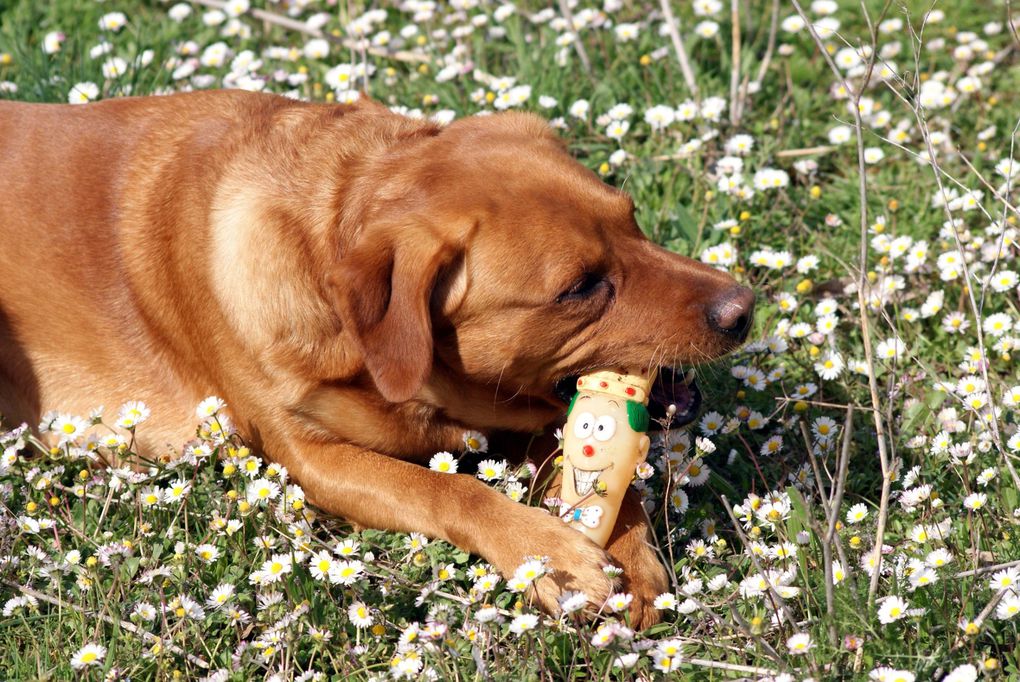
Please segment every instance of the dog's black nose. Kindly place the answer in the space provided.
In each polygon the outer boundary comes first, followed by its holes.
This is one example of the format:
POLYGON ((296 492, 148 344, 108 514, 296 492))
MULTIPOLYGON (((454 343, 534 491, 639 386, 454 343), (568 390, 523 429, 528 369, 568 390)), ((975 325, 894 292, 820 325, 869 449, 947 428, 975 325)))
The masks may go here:
POLYGON ((727 290, 708 306, 707 316, 710 327, 719 332, 739 342, 745 339, 752 323, 755 300, 753 291, 749 288, 741 286, 736 286, 727 290))

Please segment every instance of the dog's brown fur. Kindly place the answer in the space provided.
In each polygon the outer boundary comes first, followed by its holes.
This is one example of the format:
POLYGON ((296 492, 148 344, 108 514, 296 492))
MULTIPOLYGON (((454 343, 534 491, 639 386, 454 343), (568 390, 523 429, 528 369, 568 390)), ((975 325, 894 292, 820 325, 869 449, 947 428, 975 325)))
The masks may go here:
MULTIPOLYGON (((544 122, 522 113, 464 119, 445 128, 405 118, 367 101, 348 106, 305 104, 267 95, 219 92, 165 97, 121 99, 80 107, 0 102, 0 376, 0 412, 9 420, 36 423, 45 409, 84 413, 97 404, 144 400, 154 415, 139 432, 141 448, 162 452, 195 434, 194 406, 208 394, 223 396, 241 433, 290 470, 316 505, 365 526, 426 533, 481 555, 507 575, 528 555, 550 556, 556 576, 539 582, 538 598, 550 609, 560 588, 582 589, 598 601, 614 587, 601 570, 607 553, 552 516, 514 502, 470 476, 437 474, 419 466, 437 451, 460 448, 464 429, 532 431, 559 419, 565 407, 550 392, 557 378, 600 366, 692 363, 724 353, 733 344, 706 323, 705 309, 734 283, 728 276, 655 247, 637 230, 631 200, 571 160, 544 122), (607 277, 583 296, 561 296, 587 271, 607 277)), ((639 626, 655 621, 651 600, 667 587, 664 570, 646 544, 647 525, 633 495, 625 506, 607 554, 622 567, 639 626)))

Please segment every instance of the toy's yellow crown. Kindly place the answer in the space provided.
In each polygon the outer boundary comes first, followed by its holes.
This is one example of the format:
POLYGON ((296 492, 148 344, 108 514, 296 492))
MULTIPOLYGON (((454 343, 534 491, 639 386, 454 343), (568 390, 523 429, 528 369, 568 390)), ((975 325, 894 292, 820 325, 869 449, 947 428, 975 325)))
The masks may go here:
POLYGON ((655 380, 657 372, 653 371, 648 375, 629 374, 615 371, 600 371, 579 377, 576 389, 607 394, 647 405, 650 389, 655 380))

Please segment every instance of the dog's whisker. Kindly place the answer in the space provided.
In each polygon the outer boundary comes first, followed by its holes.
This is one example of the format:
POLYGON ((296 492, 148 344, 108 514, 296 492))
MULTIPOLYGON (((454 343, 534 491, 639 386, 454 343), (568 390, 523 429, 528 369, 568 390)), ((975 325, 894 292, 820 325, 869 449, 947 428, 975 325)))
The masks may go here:
POLYGON ((505 361, 502 366, 497 380, 496 386, 493 397, 493 407, 497 406, 498 402, 499 389, 501 384, 502 378, 509 361, 505 361))
POLYGON ((525 394, 528 399, 530 406, 530 395, 525 393, 525 386, 522 384, 518 386, 516 391, 504 400, 498 400, 498 396, 494 402, 494 406, 500 404, 507 404, 511 402, 517 398, 520 394, 525 394))

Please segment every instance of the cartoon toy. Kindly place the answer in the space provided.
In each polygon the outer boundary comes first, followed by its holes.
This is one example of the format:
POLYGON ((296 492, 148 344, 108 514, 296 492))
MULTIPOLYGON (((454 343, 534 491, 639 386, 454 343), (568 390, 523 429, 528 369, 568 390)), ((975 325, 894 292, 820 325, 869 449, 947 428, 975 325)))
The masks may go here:
POLYGON ((563 435, 563 464, 560 494, 560 517, 603 547, 607 544, 628 486, 634 478, 636 469, 646 459, 651 441, 646 434, 649 422, 647 404, 651 386, 655 379, 654 373, 643 375, 612 371, 601 371, 578 378, 578 390, 571 402, 563 435))

